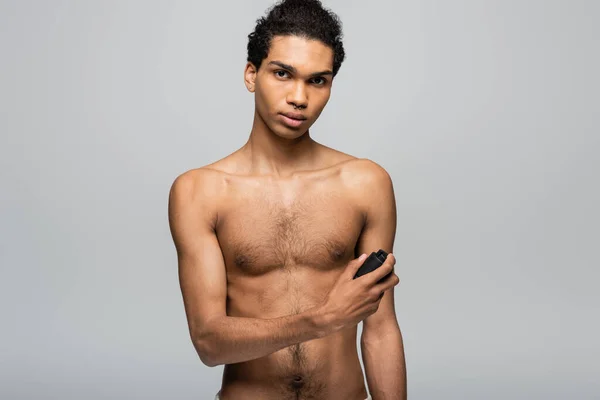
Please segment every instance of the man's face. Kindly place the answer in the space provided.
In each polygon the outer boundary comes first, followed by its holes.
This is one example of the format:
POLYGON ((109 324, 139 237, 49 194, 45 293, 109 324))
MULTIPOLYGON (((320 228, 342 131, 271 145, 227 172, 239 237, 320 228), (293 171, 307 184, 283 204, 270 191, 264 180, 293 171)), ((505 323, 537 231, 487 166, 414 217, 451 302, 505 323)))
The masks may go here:
POLYGON ((277 36, 272 39, 268 55, 263 61, 258 71, 249 62, 246 68, 245 76, 248 89, 255 93, 255 101, 258 114, 269 128, 279 136, 292 139, 303 135, 320 115, 330 96, 333 73, 333 50, 320 41, 306 39, 295 36, 277 36))

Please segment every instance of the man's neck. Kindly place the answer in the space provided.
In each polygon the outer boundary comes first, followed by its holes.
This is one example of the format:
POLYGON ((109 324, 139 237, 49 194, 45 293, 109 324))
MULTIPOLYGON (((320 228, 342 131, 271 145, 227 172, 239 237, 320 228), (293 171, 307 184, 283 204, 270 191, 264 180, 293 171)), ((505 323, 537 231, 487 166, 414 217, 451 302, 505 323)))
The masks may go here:
POLYGON ((291 139, 281 138, 271 131, 259 116, 255 114, 253 126, 247 143, 240 149, 249 163, 250 174, 269 175, 278 178, 290 177, 294 172, 305 170, 317 169, 319 150, 321 146, 311 138, 308 130, 299 138, 291 139))

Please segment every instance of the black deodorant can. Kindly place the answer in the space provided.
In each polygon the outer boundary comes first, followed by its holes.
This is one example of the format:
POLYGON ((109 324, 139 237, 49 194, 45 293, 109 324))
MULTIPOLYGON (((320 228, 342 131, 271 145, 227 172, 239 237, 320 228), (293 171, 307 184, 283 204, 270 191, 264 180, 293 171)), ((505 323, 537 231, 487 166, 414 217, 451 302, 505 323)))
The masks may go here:
POLYGON ((353 279, 355 279, 363 275, 373 271, 381 266, 384 262, 387 257, 388 253, 381 249, 376 252, 372 252, 367 258, 360 268, 358 270, 353 279))

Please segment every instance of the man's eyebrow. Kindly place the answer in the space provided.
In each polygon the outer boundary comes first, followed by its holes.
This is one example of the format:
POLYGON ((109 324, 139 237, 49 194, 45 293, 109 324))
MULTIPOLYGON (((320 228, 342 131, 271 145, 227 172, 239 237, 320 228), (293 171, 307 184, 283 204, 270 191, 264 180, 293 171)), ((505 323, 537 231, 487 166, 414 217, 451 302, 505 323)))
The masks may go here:
MULTIPOLYGON (((268 65, 275 65, 280 67, 293 73, 297 72, 296 68, 290 65, 284 63, 280 61, 272 61, 268 63, 270 64, 268 65)), ((330 70, 326 70, 324 71, 318 72, 310 74, 311 79, 313 77, 327 75, 333 75, 333 72, 330 70)))

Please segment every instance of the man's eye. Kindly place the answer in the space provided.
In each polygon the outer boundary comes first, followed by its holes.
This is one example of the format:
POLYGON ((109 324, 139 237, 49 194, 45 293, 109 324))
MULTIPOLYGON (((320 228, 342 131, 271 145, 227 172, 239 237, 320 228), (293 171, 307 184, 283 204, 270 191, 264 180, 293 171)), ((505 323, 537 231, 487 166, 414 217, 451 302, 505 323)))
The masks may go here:
POLYGON ((287 76, 288 74, 288 72, 287 71, 279 70, 274 73, 279 77, 283 78, 287 76))
POLYGON ((322 77, 318 77, 313 79, 313 82, 318 85, 325 85, 327 81, 323 78, 322 77))

